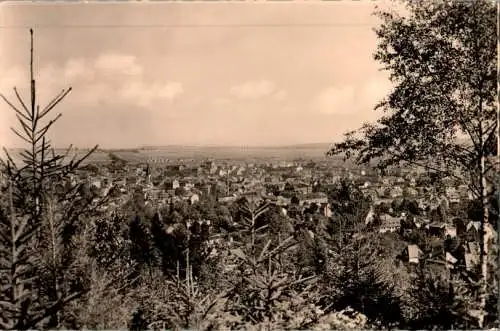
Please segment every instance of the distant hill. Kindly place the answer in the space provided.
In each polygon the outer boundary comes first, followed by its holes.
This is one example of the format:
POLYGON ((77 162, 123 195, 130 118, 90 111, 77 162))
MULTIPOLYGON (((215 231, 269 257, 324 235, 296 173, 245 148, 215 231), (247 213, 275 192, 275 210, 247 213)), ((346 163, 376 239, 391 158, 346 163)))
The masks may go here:
MULTIPOLYGON (((226 160, 238 162, 268 162, 302 160, 307 160, 320 161, 327 160, 333 165, 350 165, 352 162, 344 163, 341 156, 330 157, 326 157, 326 153, 331 145, 327 143, 316 143, 312 144, 302 144, 283 146, 266 146, 262 147, 258 146, 241 147, 231 146, 162 146, 133 148, 107 149, 98 149, 92 154, 86 163, 98 163, 111 161, 109 155, 111 153, 133 164, 146 162, 160 159, 175 162, 178 160, 197 160, 199 161, 208 159, 221 160, 226 160)), ((20 149, 10 149, 9 151, 16 163, 20 160, 20 149)), ((88 149, 76 149, 76 154, 81 157, 90 150, 88 149)), ((66 149, 56 149, 56 152, 62 154, 66 152, 66 149)))
MULTIPOLYGON (((209 158, 247 160, 251 159, 278 160, 313 159, 317 160, 326 159, 325 153, 329 150, 330 144, 326 143, 316 143, 312 144, 302 144, 283 146, 219 146, 149 146, 137 148, 105 149, 100 149, 93 153, 89 162, 101 162, 109 160, 109 153, 112 153, 131 162, 144 162, 149 159, 153 158, 163 158, 171 160, 184 159, 204 159, 209 158)), ((19 157, 20 149, 9 150, 14 158, 19 157)), ((77 155, 82 155, 88 151, 88 149, 76 149, 77 155)), ((65 153, 66 149, 57 149, 56 151, 60 153, 65 153)))
POLYGON ((235 158, 260 158, 283 159, 312 158, 316 159, 319 158, 324 159, 330 144, 303 144, 305 145, 285 146, 193 146, 162 146, 154 147, 150 146, 140 148, 140 154, 146 154, 152 157, 183 158, 196 158, 200 157, 205 158, 211 157, 228 159, 235 158))

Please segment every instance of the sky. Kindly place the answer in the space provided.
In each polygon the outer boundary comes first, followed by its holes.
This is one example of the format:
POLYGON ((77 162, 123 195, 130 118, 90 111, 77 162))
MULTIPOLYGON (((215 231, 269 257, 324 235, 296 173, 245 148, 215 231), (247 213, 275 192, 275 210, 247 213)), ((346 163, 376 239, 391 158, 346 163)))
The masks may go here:
MULTIPOLYGON (((49 136, 56 147, 74 146, 89 147, 98 144, 104 148, 124 148, 148 145, 208 145, 255 146, 331 142, 339 140, 344 132, 358 128, 363 122, 376 120, 381 114, 373 111, 374 105, 388 93, 391 85, 381 67, 372 57, 378 41, 372 29, 380 23, 373 13, 375 1, 331 1, 327 2, 213 2, 205 3, 199 2, 82 4, 4 3, 0 6, 0 71, 0 91, 9 99, 14 99, 13 86, 17 87, 27 99, 29 88, 29 27, 34 27, 35 73, 39 94, 38 100, 42 108, 61 90, 71 86, 73 90, 53 112, 64 114, 50 132, 49 136)), ((20 147, 24 143, 10 131, 9 126, 16 126, 14 112, 2 103, 0 107, 0 146, 20 147)))

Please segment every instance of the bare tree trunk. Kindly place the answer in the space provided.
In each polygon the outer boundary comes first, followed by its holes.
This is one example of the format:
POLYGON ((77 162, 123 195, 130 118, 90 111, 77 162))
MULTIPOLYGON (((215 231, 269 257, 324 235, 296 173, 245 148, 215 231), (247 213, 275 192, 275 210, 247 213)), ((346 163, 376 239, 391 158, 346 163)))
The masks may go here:
MULTIPOLYGON (((19 278, 14 277, 17 273, 17 265, 14 263, 12 263, 11 268, 11 302, 16 305, 15 309, 21 307, 16 307, 19 303, 22 289, 20 289, 19 278)), ((16 236, 16 231, 15 233, 16 225, 16 221, 13 204, 12 181, 11 179, 9 182, 9 201, 10 215, 11 238, 14 239, 16 236)), ((12 258, 11 256, 13 262, 17 262, 18 258, 18 248, 16 245, 16 241, 12 240, 12 251, 11 249, 12 258)), ((17 320, 17 315, 14 320, 15 325, 22 325, 22 321, 17 320)))
POLYGON ((485 167, 485 158, 484 154, 481 158, 481 166, 480 170, 481 174, 481 192, 482 216, 482 220, 480 226, 480 255, 481 277, 481 284, 479 301, 481 314, 479 321, 479 327, 484 328, 484 318, 486 314, 486 305, 488 277, 488 237, 485 230, 489 220, 488 201, 488 196, 486 178, 484 171, 485 167))
POLYGON ((185 274, 187 290, 188 293, 191 293, 190 286, 190 278, 189 274, 190 266, 190 229, 188 225, 187 242, 186 261, 186 267, 185 274))
POLYGON ((254 255, 255 249, 255 229, 256 217, 253 210, 251 212, 251 244, 252 256, 254 255))
MULTIPOLYGON (((495 159, 496 165, 495 170, 497 173, 497 181, 498 187, 500 187, 500 176, 498 176, 498 173, 500 169, 500 112, 497 107, 497 142, 496 161, 495 159)), ((497 288, 497 294, 496 292, 497 297, 500 297, 500 290, 498 282, 497 283, 498 277, 498 268, 500 265, 500 255, 497 250, 497 255, 496 259, 495 272, 496 273, 494 278, 495 282, 495 288, 497 288)), ((500 36, 500 1, 497 1, 497 36, 500 36)), ((500 81, 497 79, 497 102, 500 95, 500 81)), ((497 77, 500 72, 500 58, 497 56, 497 68, 499 68, 497 71, 497 77)), ((500 43, 497 42, 497 54, 500 52, 500 43)), ((500 304, 497 311, 500 317, 500 304)), ((497 224, 499 222, 497 217, 497 224)), ((496 197, 500 200, 499 196, 496 197)), ((498 232, 498 226, 497 229, 498 232)))
MULTIPOLYGON (((51 261, 50 263, 52 280, 52 287, 51 300, 56 303, 59 299, 59 295, 58 264, 57 260, 58 258, 57 228, 53 206, 53 202, 50 198, 47 202, 48 206, 48 214, 47 216, 50 234, 51 256, 51 261)), ((59 312, 55 312, 50 318, 49 327, 52 328, 59 328, 59 312)))

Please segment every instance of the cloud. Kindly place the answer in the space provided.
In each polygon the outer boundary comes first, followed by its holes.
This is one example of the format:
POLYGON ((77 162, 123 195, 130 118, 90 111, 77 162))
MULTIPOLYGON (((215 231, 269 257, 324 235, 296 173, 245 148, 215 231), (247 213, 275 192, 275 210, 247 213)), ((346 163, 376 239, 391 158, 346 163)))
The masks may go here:
POLYGON ((287 91, 282 89, 283 90, 279 90, 275 95, 276 100, 283 100, 287 98, 288 97, 288 93, 287 91))
POLYGON ((274 83, 266 80, 261 80, 259 81, 248 81, 240 85, 232 87, 230 90, 231 93, 236 96, 243 99, 256 99, 269 96, 277 89, 274 83))
POLYGON ((155 101, 164 100, 172 100, 184 92, 182 84, 178 82, 168 82, 147 84, 142 81, 134 81, 129 83, 125 83, 119 91, 121 98, 130 102, 136 102, 136 104, 142 107, 151 107, 155 101))
POLYGON ((88 71, 87 64, 84 59, 71 59, 65 63, 64 70, 64 76, 70 79, 74 79, 74 78, 87 76, 89 78, 94 78, 89 75, 94 73, 94 71, 88 71))
MULTIPOLYGON (((158 108, 158 104, 170 102, 185 92, 182 83, 165 80, 150 81, 146 76, 145 68, 140 64, 134 56, 114 53, 105 53, 92 59, 73 58, 61 65, 49 64, 38 70, 36 77, 40 102, 42 107, 61 90, 70 86, 74 88, 67 101, 73 104, 89 106, 105 104, 121 106, 125 105, 149 108, 158 108)), ((20 86, 27 91, 28 83, 27 72, 20 68, 10 69, 7 76, 3 78, 0 87, 8 86, 10 90, 15 85, 20 86)))
POLYGON ((231 100, 227 98, 221 97, 217 97, 212 100, 212 104, 217 107, 222 107, 227 106, 231 104, 231 100))
POLYGON ((130 55, 126 55, 114 53, 107 53, 99 56, 95 61, 94 65, 96 70, 100 71, 118 73, 125 75, 134 76, 141 76, 143 73, 143 67, 137 63, 135 56, 130 55))
POLYGON ((311 107, 314 112, 326 115, 331 115, 335 114, 342 115, 353 115, 373 110, 374 106, 386 96, 392 86, 389 80, 382 78, 375 78, 357 86, 350 85, 340 86, 329 86, 325 88, 316 95, 311 102, 311 107))
POLYGON ((234 86, 230 89, 230 93, 238 98, 243 99, 259 99, 267 97, 275 97, 273 98, 280 101, 287 98, 288 94, 286 90, 282 89, 278 89, 275 83, 267 80, 252 80, 244 83, 240 85, 234 86))
MULTIPOLYGON (((35 70, 35 79, 37 86, 37 102, 43 108, 62 90, 72 86, 73 90, 61 104, 55 112, 62 111, 65 115, 63 120, 69 117, 71 121, 94 118, 100 118, 103 111, 124 110, 123 116, 128 116, 131 109, 145 109, 164 114, 166 110, 172 111, 173 107, 165 107, 185 92, 181 82, 160 79, 152 80, 148 78, 149 73, 136 57, 130 55, 108 52, 93 58, 73 58, 61 64, 49 63, 35 70), (71 109, 85 109, 85 114, 77 111, 72 113, 71 109)), ((11 101, 18 105, 13 89, 16 86, 25 102, 29 103, 29 73, 25 67, 1 68, 3 74, 0 80, 0 91, 11 101)), ((14 112, 0 99, 0 145, 10 145, 18 140, 8 128, 13 125, 17 126, 14 112)))
POLYGON ((312 106, 314 110, 322 114, 330 115, 333 114, 347 114, 352 111, 351 109, 355 101, 355 89, 351 86, 338 87, 336 86, 331 86, 326 88, 322 91, 314 98, 312 102, 312 106))

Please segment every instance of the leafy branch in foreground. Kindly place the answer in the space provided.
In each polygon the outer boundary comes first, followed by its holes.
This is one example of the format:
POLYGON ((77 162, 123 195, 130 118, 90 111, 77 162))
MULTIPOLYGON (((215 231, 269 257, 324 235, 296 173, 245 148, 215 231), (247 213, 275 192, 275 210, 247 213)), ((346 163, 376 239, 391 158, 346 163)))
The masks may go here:
POLYGON ((91 202, 80 197, 79 186, 62 185, 98 147, 96 146, 81 157, 74 156, 68 163, 66 159, 71 151, 71 146, 65 154, 57 154, 46 135, 62 114, 58 114, 47 122, 46 117, 70 92, 71 88, 63 90, 43 108, 37 104, 37 86, 34 77, 33 54, 33 30, 30 29, 30 102, 25 102, 15 86, 14 92, 18 105, 8 99, 1 93, 0 96, 15 113, 19 124, 19 129, 12 128, 13 133, 28 145, 21 153, 21 164, 17 164, 5 148, 6 160, 0 160, 3 169, 9 180, 8 206, 2 209, 0 233, 1 247, 0 263, 1 271, 0 321, 3 328, 23 329, 40 327, 49 319, 48 327, 56 327, 60 326, 59 313, 67 303, 81 297, 86 291, 84 286, 76 287, 67 285, 68 281, 66 272, 72 259, 68 253, 79 217, 95 209, 91 202))
MULTIPOLYGON (((470 1, 445 1, 437 2, 428 0, 416 2, 404 1, 409 15, 404 16, 390 11, 381 11, 377 13, 383 22, 375 31, 380 42, 373 58, 384 65, 384 69, 390 73, 390 79, 394 84, 393 91, 375 108, 383 110, 384 114, 375 124, 365 124, 360 130, 347 133, 343 141, 332 146, 328 155, 344 154, 347 159, 356 156, 357 163, 366 163, 375 159, 381 169, 406 164, 420 166, 436 172, 445 177, 453 177, 466 184, 481 203, 481 233, 485 233, 485 226, 489 221, 488 200, 493 191, 488 188, 492 183, 488 174, 493 170, 498 161, 491 157, 497 155, 497 61, 496 24, 497 10, 494 2, 486 0, 470 1)), ((481 235, 480 255, 482 290, 479 300, 484 311, 486 297, 488 244, 481 235)))

